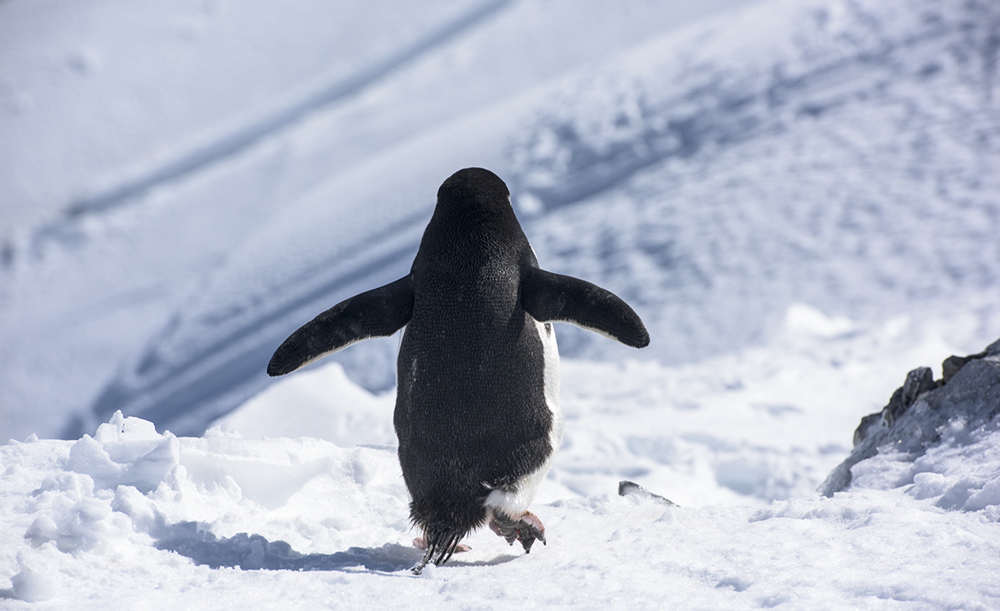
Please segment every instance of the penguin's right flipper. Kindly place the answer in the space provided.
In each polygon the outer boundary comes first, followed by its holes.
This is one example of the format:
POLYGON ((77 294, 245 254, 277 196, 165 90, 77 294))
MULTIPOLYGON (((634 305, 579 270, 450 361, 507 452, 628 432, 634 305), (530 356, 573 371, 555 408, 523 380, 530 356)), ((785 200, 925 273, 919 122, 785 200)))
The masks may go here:
POLYGON ((521 284, 521 302, 524 309, 538 322, 554 321, 571 323, 586 329, 598 332, 626 345, 637 348, 646 347, 649 342, 649 335, 640 318, 628 304, 612 293, 591 283, 572 277, 553 273, 533 267, 523 278, 521 284))
POLYGON ((278 347, 267 366, 267 373, 271 376, 285 375, 318 359, 343 349, 352 344, 369 338, 390 336, 408 323, 411 318, 414 298, 409 275, 392 283, 352 297, 337 304, 297 330, 278 347))

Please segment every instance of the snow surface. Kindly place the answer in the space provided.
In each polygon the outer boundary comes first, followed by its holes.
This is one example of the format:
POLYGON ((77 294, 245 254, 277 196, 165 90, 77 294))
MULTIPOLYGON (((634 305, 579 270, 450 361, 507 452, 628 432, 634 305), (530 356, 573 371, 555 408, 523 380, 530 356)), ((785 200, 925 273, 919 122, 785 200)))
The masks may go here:
POLYGON ((11 581, 3 593, 8 608, 234 608, 399 607, 507 608, 517 605, 564 608, 787 608, 986 609, 1000 604, 1000 430, 960 430, 912 464, 887 451, 856 466, 854 486, 827 499, 814 492, 826 473, 849 452, 851 427, 905 376, 902 365, 950 351, 932 334, 917 341, 905 320, 829 338, 822 332, 843 323, 832 318, 803 331, 803 306, 795 307, 775 347, 753 349, 684 367, 634 361, 617 365, 567 360, 563 364, 567 439, 532 509, 545 522, 548 543, 525 555, 484 529, 468 538, 473 549, 415 578, 408 570, 423 553, 410 545, 407 501, 390 426, 393 395, 371 395, 351 382, 335 362, 277 383, 197 438, 158 434, 150 422, 118 414, 78 441, 32 440, 2 446, 0 573, 11 581), (633 480, 681 505, 674 508, 652 497, 615 495, 622 479, 633 480), (958 490, 965 504, 948 503, 958 490))
POLYGON ((997 91, 1000 4, 962 0, 772 0, 736 11, 750 2, 665 3, 562 0, 354 3, 180 2, 153 6, 6 0, 0 7, 0 437, 17 439, 0 448, 0 607, 14 609, 447 607, 1000 609, 1000 432, 951 423, 938 444, 916 460, 890 450, 855 465, 852 487, 825 499, 816 488, 848 454, 859 418, 882 408, 911 369, 980 350, 1000 336, 1000 108, 997 91), (491 167, 510 184, 519 216, 544 268, 592 280, 628 299, 648 324, 653 344, 640 353, 559 324, 567 437, 532 509, 545 523, 548 543, 525 555, 485 530, 469 537, 472 550, 415 578, 407 569, 417 560, 391 424, 394 339, 365 342, 273 384, 262 372, 272 350, 289 332, 338 300, 405 274, 441 181, 461 166, 491 167), (622 479, 679 504, 615 494, 622 479))

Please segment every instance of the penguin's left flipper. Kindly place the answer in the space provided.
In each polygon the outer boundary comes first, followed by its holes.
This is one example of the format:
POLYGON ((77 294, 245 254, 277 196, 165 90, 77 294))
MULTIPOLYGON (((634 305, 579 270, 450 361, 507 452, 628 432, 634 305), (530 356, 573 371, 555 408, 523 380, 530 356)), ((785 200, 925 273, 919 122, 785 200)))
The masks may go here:
POLYGON ((631 347, 642 348, 649 344, 649 335, 640 318, 628 304, 612 293, 591 283, 572 277, 553 273, 533 267, 521 280, 521 306, 538 322, 567 322, 602 334, 631 347))
POLYGON ((369 338, 390 336, 408 323, 411 318, 414 298, 409 275, 392 283, 352 297, 337 304, 297 330, 278 347, 267 366, 267 373, 271 376, 285 375, 318 359, 343 349, 352 344, 369 338))

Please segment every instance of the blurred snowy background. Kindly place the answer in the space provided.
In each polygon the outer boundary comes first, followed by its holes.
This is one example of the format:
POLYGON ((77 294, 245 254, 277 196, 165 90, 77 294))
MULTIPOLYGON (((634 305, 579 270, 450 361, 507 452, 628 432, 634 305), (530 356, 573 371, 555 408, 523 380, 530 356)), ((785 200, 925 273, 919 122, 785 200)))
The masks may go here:
MULTIPOLYGON (((563 355, 598 360, 651 359, 664 364, 691 363, 771 341, 795 302, 864 326, 902 315, 947 324, 951 343, 975 351, 1000 332, 996 306, 1000 271, 1000 104, 997 91, 998 14, 991 2, 777 2, 761 8, 733 0, 698 3, 522 1, 236 3, 214 0, 152 4, 6 1, 0 10, 0 437, 79 437, 119 408, 181 434, 194 434, 268 385, 263 363, 287 333, 340 299, 405 274, 442 179, 461 166, 488 166, 505 179, 544 268, 597 281, 630 301, 651 328, 652 347, 637 354, 571 328, 559 329, 563 355)), ((373 392, 392 389, 395 339, 363 344, 336 356, 352 379, 373 392)))
MULTIPOLYGON (((441 180, 460 167, 485 164, 514 184, 525 183, 536 164, 523 156, 540 152, 532 140, 550 129, 545 112, 563 106, 546 93, 580 86, 565 75, 700 17, 748 2, 717 0, 698 5, 644 1, 624 3, 455 1, 412 4, 389 2, 174 2, 166 4, 14 1, 0 3, 0 352, 0 437, 77 436, 120 407, 183 433, 199 433, 212 416, 224 413, 268 383, 261 367, 275 343, 313 314, 360 289, 405 273, 441 180)), ((372 390, 392 387, 392 341, 341 356, 353 378, 372 390)))

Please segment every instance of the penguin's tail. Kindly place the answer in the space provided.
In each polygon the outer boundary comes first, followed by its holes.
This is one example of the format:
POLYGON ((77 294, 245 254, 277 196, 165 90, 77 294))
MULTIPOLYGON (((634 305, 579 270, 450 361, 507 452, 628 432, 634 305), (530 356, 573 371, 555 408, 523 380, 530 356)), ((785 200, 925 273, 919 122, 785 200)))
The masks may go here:
POLYGON ((454 553, 460 541, 468 532, 467 530, 458 530, 437 523, 426 530, 427 551, 424 556, 412 569, 413 573, 419 575, 429 562, 438 565, 446 563, 454 553))

